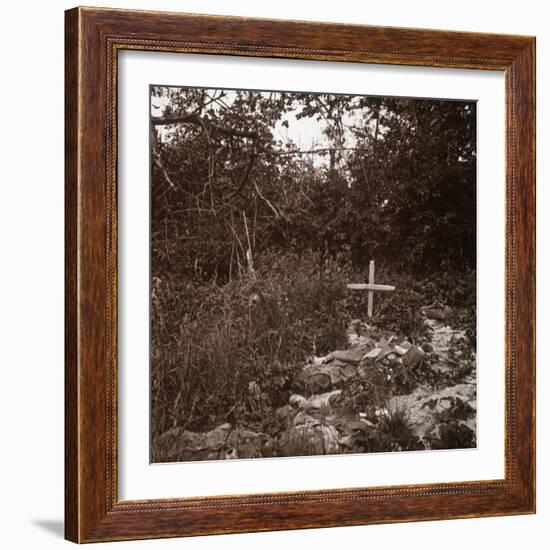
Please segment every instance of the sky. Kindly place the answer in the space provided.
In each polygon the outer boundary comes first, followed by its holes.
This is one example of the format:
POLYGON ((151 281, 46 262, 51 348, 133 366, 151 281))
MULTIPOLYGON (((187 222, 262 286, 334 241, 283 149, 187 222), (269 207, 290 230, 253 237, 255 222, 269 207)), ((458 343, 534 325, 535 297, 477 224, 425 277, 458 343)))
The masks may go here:
MULTIPOLYGON (((327 123, 323 120, 317 120, 316 117, 305 117, 298 120, 293 112, 289 112, 284 115, 280 121, 278 121, 273 130, 274 138, 281 141, 283 145, 292 142, 300 149, 322 148, 331 145, 324 133, 327 123), (288 121, 288 128, 283 125, 284 121, 288 121)), ((151 101, 151 114, 153 117, 162 116, 164 110, 170 102, 169 96, 154 96, 151 101)), ((345 142, 345 146, 353 146, 355 141, 350 130, 344 132, 345 142)), ((234 100, 235 96, 235 92, 230 90, 226 90, 226 96, 223 101, 230 106, 234 100)), ((328 157, 319 155, 316 155, 314 160, 316 165, 322 165, 328 163, 328 157)), ((344 126, 351 124, 353 121, 349 115, 344 118, 344 126)), ((168 131, 168 127, 164 132, 160 129, 161 135, 161 140, 168 131)), ((272 92, 257 92, 268 95, 272 92)))

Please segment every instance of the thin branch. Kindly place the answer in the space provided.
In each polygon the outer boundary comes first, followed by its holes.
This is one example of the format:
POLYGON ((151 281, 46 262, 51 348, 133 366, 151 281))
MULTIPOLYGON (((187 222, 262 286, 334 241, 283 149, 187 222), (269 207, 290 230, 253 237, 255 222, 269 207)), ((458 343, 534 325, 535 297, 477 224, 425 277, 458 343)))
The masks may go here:
MULTIPOLYGON (((227 223, 229 227, 233 233, 239 246, 240 247, 244 257, 246 258, 246 253, 244 248, 241 242, 237 233, 230 222, 228 220, 227 223)), ((238 259, 238 255, 237 253, 237 257, 238 259)))
POLYGON ((272 204, 261 192, 255 180, 255 178, 252 178, 253 183, 255 188, 258 195, 271 209, 275 214, 277 219, 281 217, 280 213, 278 212, 272 204))
POLYGON ((253 263, 252 248, 249 232, 248 227, 245 211, 243 210, 242 212, 244 221, 244 225, 248 244, 248 248, 246 256, 248 268, 249 272, 253 273, 254 271, 253 263))
POLYGON ((239 130, 216 124, 203 117, 196 113, 189 113, 170 117, 151 117, 151 124, 154 126, 176 124, 190 124, 198 126, 208 125, 209 128, 222 134, 237 137, 249 138, 254 139, 258 138, 258 132, 239 130))
POLYGON ((195 113, 189 113, 184 115, 169 117, 159 117, 151 116, 151 122, 153 126, 173 124, 184 123, 188 123, 198 125, 200 125, 200 116, 195 113))
POLYGON ((278 151, 262 149, 257 152, 260 154, 276 156, 296 155, 311 154, 315 154, 328 153, 334 151, 346 151, 369 152, 368 148, 352 147, 329 147, 325 148, 320 148, 303 150, 278 151))
POLYGON ((219 96, 214 95, 214 96, 209 99, 210 100, 201 104, 201 111, 202 111, 209 105, 216 102, 221 98, 224 97, 224 93, 222 91, 219 96))
POLYGON ((158 147, 158 137, 155 129, 151 128, 152 159, 152 160, 159 169, 163 175, 163 176, 169 185, 171 189, 176 189, 176 186, 169 176, 167 171, 162 162, 161 157, 160 151, 158 147))
POLYGON ((241 178, 241 180, 236 190, 230 194, 229 198, 233 198, 242 191, 246 184, 252 171, 256 153, 254 143, 251 149, 249 160, 246 168, 241 178))
POLYGON ((158 158, 158 154, 154 154, 153 156, 153 160, 156 165, 160 170, 163 176, 169 185, 171 189, 176 189, 176 185, 173 183, 160 159, 158 158))

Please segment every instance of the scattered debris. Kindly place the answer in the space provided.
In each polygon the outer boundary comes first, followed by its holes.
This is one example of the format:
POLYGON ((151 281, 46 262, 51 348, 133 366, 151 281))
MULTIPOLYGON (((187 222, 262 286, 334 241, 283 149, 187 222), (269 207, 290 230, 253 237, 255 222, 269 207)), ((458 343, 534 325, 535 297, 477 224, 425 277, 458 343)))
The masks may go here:
POLYGON ((401 344, 397 345, 394 347, 394 351, 399 355, 403 356, 404 355, 413 347, 411 343, 405 340, 401 344))
POLYGON ((342 390, 336 390, 329 392, 312 396, 306 400, 305 407, 306 410, 310 411, 313 409, 319 409, 332 407, 336 406, 342 394, 342 390))
POLYGON ((161 461, 166 462, 193 460, 198 460, 260 457, 263 456, 262 447, 271 439, 269 435, 262 433, 258 433, 242 428, 233 427, 227 422, 206 433, 191 432, 180 428, 174 428, 159 436, 155 443, 155 447, 162 457, 161 461))
POLYGON ((307 402, 307 400, 302 395, 294 394, 290 396, 289 401, 290 406, 296 409, 301 410, 299 409, 304 409, 307 402))
MULTIPOLYGON (((452 312, 447 305, 435 303, 422 309, 431 332, 431 340, 417 344, 390 334, 385 337, 368 325, 356 319, 350 323, 347 332, 349 348, 332 352, 324 356, 313 356, 303 368, 299 376, 304 394, 294 393, 289 396, 287 404, 276 409, 274 419, 279 427, 277 433, 266 434, 225 423, 203 434, 173 427, 155 440, 156 460, 166 462, 192 460, 244 458, 267 456, 294 456, 351 452, 385 451, 474 447, 476 443, 476 395, 475 356, 468 347, 466 332, 454 329, 442 323, 452 312), (383 380, 390 392, 389 401, 372 400, 372 393, 362 394, 374 377, 383 380), (442 379, 446 386, 441 388, 442 379)), ((259 395, 262 389, 256 381, 248 383, 249 395, 259 395)))
POLYGON ((422 363, 425 354, 423 350, 419 347, 410 345, 408 349, 401 359, 402 364, 407 368, 412 369, 416 368, 420 364, 422 363))
POLYGON ((320 357, 314 356, 313 359, 313 364, 316 365, 321 365, 327 362, 331 361, 333 355, 329 354, 328 355, 320 357))
POLYGON ((299 412, 294 419, 293 426, 282 434, 279 441, 280 448, 284 451, 283 456, 292 456, 324 454, 334 454, 340 451, 338 440, 338 431, 332 426, 327 425, 303 412, 299 412))
POLYGON ((413 433, 426 443, 428 448, 432 448, 432 443, 434 439, 434 430, 442 424, 446 424, 451 420, 460 420, 471 431, 475 432, 475 418, 477 406, 476 399, 476 386, 469 384, 459 384, 435 392, 431 387, 420 387, 408 395, 392 397, 389 402, 388 407, 390 411, 401 410, 406 410, 413 433))
POLYGON ((371 327, 367 324, 358 319, 351 320, 351 322, 346 332, 348 342, 350 346, 365 345, 369 343, 369 334, 371 327))
POLYGON ((345 363, 349 363, 356 364, 361 360, 364 354, 364 350, 360 347, 352 347, 351 349, 345 350, 340 351, 340 350, 332 352, 331 356, 333 360, 338 361, 345 363))
POLYGON ((306 365, 303 370, 301 377, 304 384, 312 393, 318 393, 326 391, 338 386, 339 384, 356 376, 358 370, 357 366, 351 363, 347 363, 340 361, 334 361, 321 365, 306 365))

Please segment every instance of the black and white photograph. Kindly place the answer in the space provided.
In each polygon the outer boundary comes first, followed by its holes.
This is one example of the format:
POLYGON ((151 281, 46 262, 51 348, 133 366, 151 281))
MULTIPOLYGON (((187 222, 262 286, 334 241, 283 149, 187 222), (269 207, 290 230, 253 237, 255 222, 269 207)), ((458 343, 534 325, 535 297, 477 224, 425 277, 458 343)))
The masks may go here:
POLYGON ((477 403, 476 342, 476 100, 468 99, 415 98, 285 91, 200 88, 158 84, 150 86, 150 457, 154 463, 476 448, 477 403))

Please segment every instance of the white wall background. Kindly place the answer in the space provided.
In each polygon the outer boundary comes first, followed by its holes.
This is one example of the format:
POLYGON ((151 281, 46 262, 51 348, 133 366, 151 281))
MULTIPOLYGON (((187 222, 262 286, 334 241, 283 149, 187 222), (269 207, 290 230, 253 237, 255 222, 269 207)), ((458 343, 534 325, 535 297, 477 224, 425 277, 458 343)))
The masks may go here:
MULTIPOLYGON (((0 185, 0 343, 2 376, 0 404, 1 431, 0 472, 0 542, 5 549, 70 547, 63 539, 63 87, 63 10, 76 5, 69 1, 43 2, 4 3, 2 11, 1 56, 2 83, 0 87, 2 115, 0 185)), ((550 149, 549 111, 550 79, 550 19, 546 1, 529 0, 519 2, 466 0, 450 3, 433 0, 387 0, 383 2, 284 0, 263 3, 250 0, 140 0, 95 2, 91 0, 86 5, 284 18, 536 35, 538 55, 538 243, 538 515, 527 516, 315 530, 122 543, 116 548, 236 548, 243 549, 312 546, 318 548, 353 547, 462 550, 490 545, 503 550, 526 546, 535 550, 548 547, 544 535, 550 523, 549 429, 550 401, 545 399, 550 383, 546 370, 545 334, 550 330, 550 294, 542 283, 550 262, 550 222, 541 215, 550 208, 550 193, 545 193, 542 183, 548 176, 550 164, 544 152, 550 149)))

